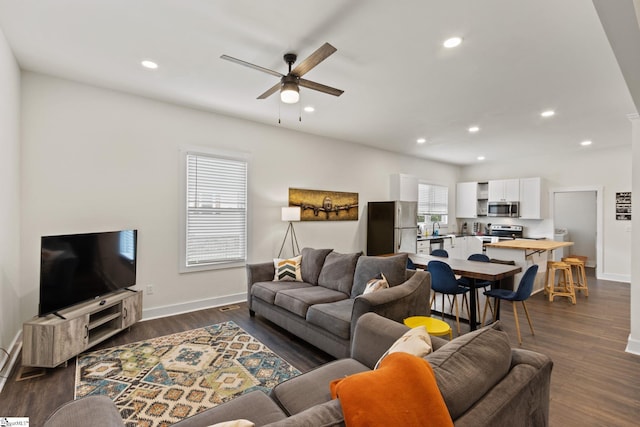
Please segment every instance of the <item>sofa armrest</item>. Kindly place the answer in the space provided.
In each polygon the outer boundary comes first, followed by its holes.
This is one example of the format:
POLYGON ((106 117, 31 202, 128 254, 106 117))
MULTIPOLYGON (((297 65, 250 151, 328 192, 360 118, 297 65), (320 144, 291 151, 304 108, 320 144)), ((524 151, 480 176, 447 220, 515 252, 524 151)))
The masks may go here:
POLYGON ((405 325, 373 313, 365 313, 358 319, 352 341, 351 348, 351 357, 359 362, 372 369, 375 365, 380 357, 389 349, 394 342, 406 332, 409 328, 405 325))
POLYGON ((405 318, 412 316, 430 316, 429 298, 431 289, 431 277, 429 273, 424 271, 416 271, 408 280, 399 285, 356 297, 354 303, 351 319, 351 336, 353 336, 358 318, 368 312, 374 312, 382 316, 396 321, 402 323, 405 318))
POLYGON ((247 301, 249 310, 252 314, 252 306, 251 289, 254 283, 260 282, 273 281, 275 274, 275 267, 273 262, 263 262, 265 263, 246 264, 247 282, 247 301))
POLYGON ((550 357, 544 354, 528 350, 516 348, 512 348, 511 368, 519 364, 527 364, 539 369, 543 368, 545 365, 549 364, 554 365, 550 357))
POLYGON ((52 414, 47 419, 44 424, 44 427, 78 427, 97 424, 98 422, 100 426, 111 427, 124 427, 124 422, 116 406, 112 400, 108 397, 103 395, 91 396, 68 402, 61 406, 52 414))

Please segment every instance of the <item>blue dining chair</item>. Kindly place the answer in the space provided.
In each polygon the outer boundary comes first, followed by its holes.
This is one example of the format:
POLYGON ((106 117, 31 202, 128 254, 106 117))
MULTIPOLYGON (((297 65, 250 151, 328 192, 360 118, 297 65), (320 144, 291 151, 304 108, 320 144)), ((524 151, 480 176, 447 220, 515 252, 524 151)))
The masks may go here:
POLYGON ((535 335, 534 330, 525 302, 531 295, 538 269, 538 265, 534 264, 529 267, 523 275, 516 291, 512 291, 505 289, 494 289, 483 292, 487 298, 483 314, 482 323, 484 325, 487 309, 487 305, 490 304, 489 298, 496 298, 494 312, 498 314, 499 308, 500 300, 512 301, 514 317, 519 344, 522 344, 518 316, 516 306, 516 301, 521 301, 529 324, 532 335, 535 335))
MULTIPOLYGON (((485 288, 493 286, 493 282, 486 280, 476 280, 475 287, 477 307, 477 312, 479 317, 480 311, 480 301, 478 297, 479 293, 479 289, 488 290, 485 288)), ((490 258, 486 255, 481 253, 475 253, 470 255, 467 259, 471 261, 486 262, 490 262, 490 258)), ((461 277, 460 281, 464 286, 471 287, 471 283, 473 279, 465 277, 461 277)), ((490 304, 489 308, 493 316, 494 315, 493 308, 490 304)))
POLYGON ((467 303, 467 313, 470 318, 469 305, 466 299, 466 293, 469 292, 469 288, 461 285, 458 279, 456 279, 453 271, 447 263, 441 261, 433 260, 427 264, 427 271, 431 274, 432 288, 432 294, 430 306, 433 306, 436 298, 435 292, 442 294, 442 306, 441 313, 444 321, 444 299, 445 295, 453 296, 453 304, 455 311, 458 335, 460 335, 460 327, 458 303, 457 295, 463 294, 463 307, 466 300, 467 303))
POLYGON ((442 257, 448 258, 448 253, 446 250, 442 249, 435 249, 431 251, 431 255, 433 256, 442 257))

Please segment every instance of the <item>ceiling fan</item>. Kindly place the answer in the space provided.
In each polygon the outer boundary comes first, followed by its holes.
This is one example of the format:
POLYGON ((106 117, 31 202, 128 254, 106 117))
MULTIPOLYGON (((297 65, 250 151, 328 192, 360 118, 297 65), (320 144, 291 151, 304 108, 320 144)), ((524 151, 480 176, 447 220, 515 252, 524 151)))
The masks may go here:
POLYGON ((301 78, 304 75, 332 54, 338 50, 328 42, 324 44, 294 68, 291 67, 297 59, 297 55, 293 53, 285 53, 284 60, 288 65, 289 71, 287 75, 226 55, 222 55, 221 59, 227 60, 280 78, 280 82, 275 85, 259 96, 256 99, 265 99, 279 90, 282 102, 292 104, 297 103, 299 99, 299 86, 336 96, 340 96, 344 91, 328 86, 301 78))

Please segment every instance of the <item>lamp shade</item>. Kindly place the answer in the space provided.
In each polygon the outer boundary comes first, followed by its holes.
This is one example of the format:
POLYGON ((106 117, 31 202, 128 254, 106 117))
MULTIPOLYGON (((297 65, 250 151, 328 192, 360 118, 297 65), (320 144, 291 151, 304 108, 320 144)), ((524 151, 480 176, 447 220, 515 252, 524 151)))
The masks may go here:
POLYGON ((281 216, 281 220, 285 222, 298 221, 300 221, 301 215, 301 211, 300 207, 282 207, 281 216))

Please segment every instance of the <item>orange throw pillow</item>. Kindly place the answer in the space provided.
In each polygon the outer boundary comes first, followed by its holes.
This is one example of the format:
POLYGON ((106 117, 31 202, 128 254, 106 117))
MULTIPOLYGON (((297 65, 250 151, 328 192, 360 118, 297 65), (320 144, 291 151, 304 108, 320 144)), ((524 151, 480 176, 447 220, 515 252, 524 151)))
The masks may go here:
POLYGON ((432 427, 453 427, 453 422, 437 385, 433 371, 429 363, 422 358, 406 353, 399 352, 390 354, 384 358, 377 370, 360 373, 341 379, 333 380, 330 384, 332 398, 339 398, 347 427, 375 426, 432 427))

